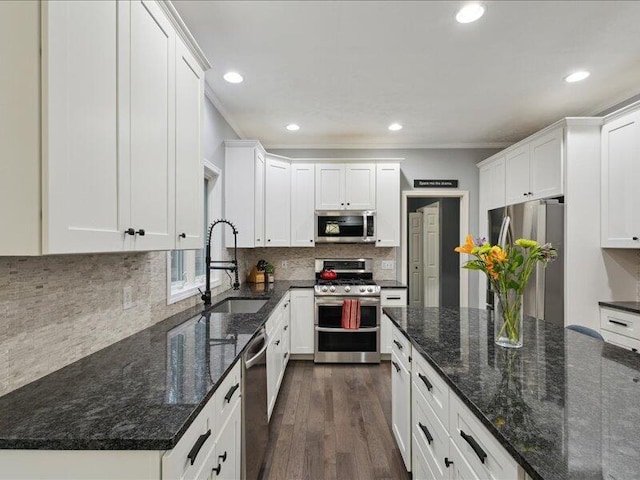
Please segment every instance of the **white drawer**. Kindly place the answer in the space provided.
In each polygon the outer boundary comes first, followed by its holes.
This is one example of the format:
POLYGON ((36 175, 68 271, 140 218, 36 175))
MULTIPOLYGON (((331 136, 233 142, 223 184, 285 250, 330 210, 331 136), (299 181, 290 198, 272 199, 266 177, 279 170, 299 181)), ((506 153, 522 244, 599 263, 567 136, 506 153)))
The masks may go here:
POLYGON ((384 307, 403 307, 407 306, 406 295, 406 289, 381 289, 381 305, 384 307))
POLYGON ((449 387, 442 378, 419 353, 413 352, 412 365, 413 388, 421 393, 429 404, 432 410, 445 428, 449 429, 449 398, 450 394, 449 387))
POLYGON ((187 430, 174 448, 166 452, 162 458, 162 478, 165 480, 190 480, 199 478, 197 473, 201 472, 206 460, 214 446, 214 437, 216 436, 207 404, 187 430), (192 458, 188 458, 191 454, 192 458))
POLYGON ((600 308, 600 321, 602 329, 639 340, 640 340, 640 315, 638 315, 628 312, 605 308, 600 308))
POLYGON ((486 480, 506 480, 518 478, 518 465, 494 437, 469 410, 456 395, 452 392, 450 396, 450 419, 449 430, 451 438, 464 458, 479 478, 486 480))
POLYGON ((432 478, 439 480, 446 479, 449 475, 447 467, 444 462, 444 458, 449 455, 449 436, 447 430, 440 422, 422 394, 418 391, 414 389, 412 393, 412 427, 414 442, 412 449, 418 445, 428 463, 432 478))
POLYGON ((411 345, 409 340, 394 326, 392 326, 392 353, 396 354, 407 370, 411 371, 411 368, 409 358, 411 355, 411 345))
POLYGON ((413 435, 412 454, 412 480, 432 480, 436 477, 431 470, 423 452, 416 440, 415 434, 413 435))
POLYGON ((636 352, 640 352, 640 341, 632 338, 615 333, 604 330, 601 331, 603 337, 605 341, 614 345, 636 352))
POLYGON ((239 360, 219 386, 207 406, 210 410, 210 415, 213 420, 213 426, 215 435, 217 436, 226 422, 236 403, 240 401, 241 393, 241 364, 242 360, 239 360))

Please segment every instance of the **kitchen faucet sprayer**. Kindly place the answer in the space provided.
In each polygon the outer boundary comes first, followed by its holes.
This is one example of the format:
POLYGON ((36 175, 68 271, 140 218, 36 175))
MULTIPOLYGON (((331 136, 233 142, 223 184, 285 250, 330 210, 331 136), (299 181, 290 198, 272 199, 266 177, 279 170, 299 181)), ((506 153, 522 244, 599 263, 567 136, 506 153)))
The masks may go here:
POLYGON ((233 289, 238 291, 239 287, 237 251, 237 236, 238 232, 234 224, 225 219, 217 219, 209 226, 206 248, 205 264, 206 280, 205 290, 202 294, 201 297, 205 305, 211 305, 211 289, 210 284, 211 270, 217 270, 234 271, 234 278, 233 289), (232 229, 234 237, 234 260, 211 260, 211 241, 213 228, 220 223, 229 225, 232 229), (213 264, 220 264, 218 265, 211 265, 213 264))

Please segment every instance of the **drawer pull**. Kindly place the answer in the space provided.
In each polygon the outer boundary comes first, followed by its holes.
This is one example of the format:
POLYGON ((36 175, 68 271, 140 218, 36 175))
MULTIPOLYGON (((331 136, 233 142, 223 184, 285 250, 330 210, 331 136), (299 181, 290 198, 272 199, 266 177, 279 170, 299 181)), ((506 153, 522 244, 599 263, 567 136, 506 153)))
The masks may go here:
POLYGON ((288 356, 288 352, 285 352, 284 354, 284 358, 285 360, 288 356))
POLYGON ((226 451, 222 454, 224 455, 219 455, 218 458, 223 460, 222 461, 223 463, 226 462, 227 457, 227 453, 226 451))
POLYGON ((419 422, 418 424, 420 429, 422 430, 428 442, 428 444, 431 444, 433 440, 433 438, 426 426, 419 422))
POLYGON ((390 297, 386 297, 386 300, 401 300, 401 297, 399 296, 392 296, 394 297, 388 296, 390 297))
POLYGON ((420 378, 427 388, 429 392, 433 389, 433 386, 426 376, 425 376, 420 373, 418 373, 419 378, 420 378))
POLYGON ((190 464, 193 465, 199 452, 203 445, 206 441, 211 435, 211 431, 210 429, 204 434, 200 435, 191 450, 188 454, 187 458, 190 460, 190 464))
POLYGON ((403 345, 401 343, 394 339, 393 342, 401 351, 403 349, 403 345))
POLYGON ((610 323, 625 327, 628 327, 628 324, 624 322, 616 320, 610 319, 607 320, 610 322, 610 323))
POLYGON ((236 391, 237 390, 238 390, 240 386, 239 383, 237 383, 229 389, 229 390, 225 396, 224 399, 227 403, 230 403, 231 399, 236 391))
POLYGON ((455 463, 447 458, 449 457, 445 457, 444 461, 447 468, 449 468, 450 464, 451 465, 455 463))
POLYGON ((461 429, 460 434, 465 441, 469 444, 483 464, 484 464, 486 457, 487 459, 487 454, 480 446, 472 436, 467 434, 461 429))
POLYGON ((401 369, 399 365, 394 361, 392 361, 392 364, 395 368, 397 372, 400 372, 401 369))

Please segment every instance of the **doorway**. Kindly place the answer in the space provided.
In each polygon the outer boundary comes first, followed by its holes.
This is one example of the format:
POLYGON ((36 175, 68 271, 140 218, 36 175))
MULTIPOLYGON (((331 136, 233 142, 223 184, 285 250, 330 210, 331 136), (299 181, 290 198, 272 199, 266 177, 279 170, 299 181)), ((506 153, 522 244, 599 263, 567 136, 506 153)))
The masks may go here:
POLYGON ((415 191, 403 192, 402 264, 403 278, 408 287, 408 305, 414 307, 429 307, 468 306, 468 278, 466 270, 461 270, 461 256, 454 251, 468 229, 468 210, 467 191, 444 191, 420 192, 415 191))

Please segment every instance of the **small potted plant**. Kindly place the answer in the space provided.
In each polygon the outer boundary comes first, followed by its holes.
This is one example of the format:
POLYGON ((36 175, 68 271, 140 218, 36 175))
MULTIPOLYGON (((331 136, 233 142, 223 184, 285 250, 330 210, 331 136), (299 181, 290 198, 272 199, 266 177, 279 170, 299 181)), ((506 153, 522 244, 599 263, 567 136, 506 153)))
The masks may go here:
POLYGON ((265 275, 265 279, 267 283, 273 283, 274 281, 275 266, 268 262, 267 262, 264 268, 265 275))

